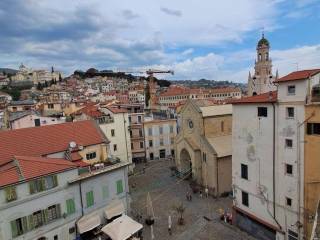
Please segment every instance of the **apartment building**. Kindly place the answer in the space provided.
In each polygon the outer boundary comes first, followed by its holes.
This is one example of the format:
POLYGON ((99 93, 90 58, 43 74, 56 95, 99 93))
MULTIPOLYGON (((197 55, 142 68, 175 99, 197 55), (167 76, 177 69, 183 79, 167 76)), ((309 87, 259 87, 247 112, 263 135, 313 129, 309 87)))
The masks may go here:
POLYGON ((146 154, 146 160, 154 160, 161 159, 170 158, 174 157, 175 153, 174 148, 174 142, 177 132, 176 119, 154 119, 151 117, 145 117, 143 125, 144 125, 145 138, 146 154))
POLYGON ((312 133, 313 129, 312 120, 314 116, 308 110, 311 106, 305 106, 312 100, 312 91, 320 82, 320 69, 293 72, 275 81, 278 90, 271 92, 244 98, 234 102, 233 107, 233 147, 232 172, 234 192, 234 222, 241 228, 261 239, 308 239, 311 231, 308 222, 312 223, 317 209, 315 202, 319 195, 317 185, 310 187, 313 177, 312 173, 317 168, 317 163, 310 155, 317 147, 312 145, 318 142, 306 142, 305 133, 309 122, 309 129, 312 133))
POLYGON ((242 94, 240 88, 234 88, 230 87, 224 88, 214 88, 210 89, 196 88, 188 88, 180 86, 170 86, 167 90, 159 95, 159 104, 163 106, 174 106, 180 102, 189 99, 202 99, 223 100, 233 98, 241 98, 242 94))
POLYGON ((137 163, 142 162, 146 160, 145 146, 144 137, 145 135, 143 125, 145 112, 144 114, 144 105, 142 104, 116 104, 113 106, 119 106, 122 108, 127 109, 128 113, 129 133, 131 142, 130 146, 132 154, 132 161, 133 163, 137 163))
POLYGON ((127 197, 128 190, 127 177, 127 163, 112 160, 108 157, 106 144, 109 143, 94 122, 88 121, 70 123, 8 131, 0 133, 0 144, 4 147, 0 153, 0 236, 4 239, 74 239, 80 235, 84 240, 90 237, 97 227, 102 226, 126 212, 128 204, 127 197))

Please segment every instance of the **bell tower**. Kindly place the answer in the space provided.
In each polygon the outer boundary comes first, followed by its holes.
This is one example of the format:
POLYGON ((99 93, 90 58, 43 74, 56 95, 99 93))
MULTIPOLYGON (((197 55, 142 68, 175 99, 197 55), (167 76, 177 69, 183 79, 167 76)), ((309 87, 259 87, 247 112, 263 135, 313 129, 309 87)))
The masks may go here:
POLYGON ((274 91, 276 88, 272 82, 276 79, 272 72, 272 61, 269 56, 270 45, 268 40, 264 37, 264 33, 262 33, 262 37, 258 42, 256 50, 257 50, 257 56, 255 62, 254 73, 253 77, 249 71, 248 82, 248 95, 250 96, 267 92, 272 91, 274 91))

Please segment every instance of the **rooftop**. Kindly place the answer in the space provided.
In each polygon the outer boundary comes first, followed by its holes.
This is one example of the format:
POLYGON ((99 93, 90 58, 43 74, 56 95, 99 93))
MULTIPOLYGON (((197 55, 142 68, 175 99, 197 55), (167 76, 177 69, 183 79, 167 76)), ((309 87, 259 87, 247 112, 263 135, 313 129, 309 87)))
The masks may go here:
POLYGON ((202 113, 203 117, 213 116, 224 115, 232 114, 232 105, 230 104, 224 104, 220 105, 216 105, 210 106, 200 107, 200 109, 202 113))
POLYGON ((311 69, 307 70, 304 70, 291 72, 291 73, 275 81, 277 83, 285 82, 290 81, 302 80, 307 79, 312 76, 316 74, 320 73, 320 69, 311 69))
POLYGON ((56 158, 33 157, 27 156, 13 156, 11 160, 5 164, 0 166, 0 187, 30 180, 31 179, 52 174, 55 173, 73 169, 78 167, 73 163, 64 159, 56 158))
POLYGON ((94 121, 80 121, 76 122, 72 122, 36 127, 5 131, 0 132, 0 164, 10 161, 14 155, 31 156, 42 156, 67 150, 70 142, 73 141, 79 145, 86 146, 109 142, 108 141, 94 121))
POLYGON ((275 103, 277 100, 277 91, 270 91, 272 92, 263 93, 263 94, 246 97, 244 97, 240 99, 235 100, 230 103, 235 104, 243 104, 260 103, 275 103))

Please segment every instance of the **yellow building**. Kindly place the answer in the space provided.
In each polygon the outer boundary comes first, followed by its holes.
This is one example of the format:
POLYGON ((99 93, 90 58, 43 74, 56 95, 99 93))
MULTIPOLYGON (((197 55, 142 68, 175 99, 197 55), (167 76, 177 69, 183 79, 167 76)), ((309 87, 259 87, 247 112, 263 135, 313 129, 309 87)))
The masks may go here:
POLYGON ((314 220, 318 205, 318 202, 320 198, 320 104, 318 101, 317 103, 313 102, 305 106, 305 115, 307 119, 306 123, 305 142, 305 152, 304 175, 304 201, 305 217, 304 222, 306 239, 310 239, 310 235, 312 230, 314 220))
POLYGON ((231 191, 231 179, 232 139, 232 106, 229 104, 208 106, 205 101, 188 100, 181 112, 178 120, 180 130, 175 140, 176 155, 175 159, 178 170, 181 174, 186 175, 191 174, 193 180, 198 184, 209 189, 210 194, 218 196, 223 193, 231 191))

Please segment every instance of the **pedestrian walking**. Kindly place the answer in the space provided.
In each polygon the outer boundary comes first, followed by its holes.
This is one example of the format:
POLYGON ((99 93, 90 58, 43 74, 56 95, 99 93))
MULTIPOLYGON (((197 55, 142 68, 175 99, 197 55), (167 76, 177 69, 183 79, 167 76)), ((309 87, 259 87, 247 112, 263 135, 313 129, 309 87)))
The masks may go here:
POLYGON ((172 228, 171 230, 172 224, 172 220, 170 214, 168 217, 168 231, 169 235, 172 235, 172 228))
POLYGON ((200 198, 202 198, 203 197, 202 190, 199 191, 200 198))
POLYGON ((205 189, 205 195, 207 199, 209 195, 209 191, 207 187, 205 189))

